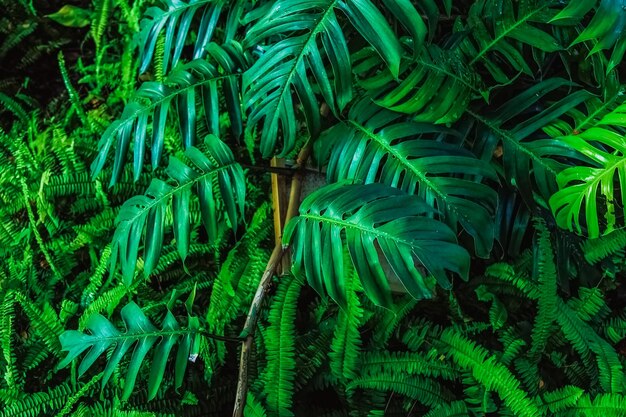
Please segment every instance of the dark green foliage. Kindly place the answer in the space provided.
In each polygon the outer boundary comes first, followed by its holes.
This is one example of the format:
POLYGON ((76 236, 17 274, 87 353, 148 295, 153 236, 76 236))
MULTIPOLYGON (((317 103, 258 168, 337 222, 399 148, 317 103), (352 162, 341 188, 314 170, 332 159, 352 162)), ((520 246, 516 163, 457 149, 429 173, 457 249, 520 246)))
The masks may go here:
POLYGON ((245 388, 235 417, 312 416, 504 416, 609 417, 626 415, 626 312, 623 301, 626 264, 626 115, 623 56, 626 49, 626 3, 621 0, 544 1, 540 0, 184 0, 2 1, 0 57, 5 64, 0 71, 0 375, 0 416, 230 416, 238 389, 245 388), (239 369, 247 369, 247 385, 239 377, 239 369))

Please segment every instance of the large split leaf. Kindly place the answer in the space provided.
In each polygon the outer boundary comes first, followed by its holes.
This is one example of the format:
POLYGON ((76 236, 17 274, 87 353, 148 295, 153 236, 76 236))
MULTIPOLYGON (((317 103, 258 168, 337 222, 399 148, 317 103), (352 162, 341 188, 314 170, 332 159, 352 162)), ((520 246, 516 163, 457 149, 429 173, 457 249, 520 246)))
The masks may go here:
POLYGON ((193 58, 203 58, 206 52, 205 48, 211 40, 225 2, 221 0, 162 0, 163 8, 154 6, 147 9, 140 24, 140 31, 137 35, 137 41, 140 52, 140 72, 146 71, 154 58, 155 51, 159 37, 163 37, 163 56, 158 58, 162 60, 163 71, 167 72, 169 67, 175 67, 181 57, 186 41, 190 34, 190 29, 195 16, 202 13, 199 23, 197 36, 193 51, 193 58))
POLYGON ((175 362, 175 375, 176 387, 181 387, 189 356, 195 355, 195 342, 199 329, 199 323, 197 318, 189 316, 187 327, 181 327, 171 311, 167 312, 160 329, 156 328, 139 307, 132 301, 121 309, 121 315, 127 331, 120 331, 106 318, 99 314, 92 315, 87 322, 88 333, 72 330, 65 331, 60 337, 62 350, 69 352, 60 364, 59 368, 65 367, 87 350, 78 368, 79 376, 85 373, 110 347, 114 350, 107 360, 102 380, 102 387, 106 384, 124 357, 132 353, 125 376, 123 398, 129 399, 141 366, 150 350, 154 350, 148 382, 148 399, 154 398, 164 377, 167 360, 175 345, 179 345, 175 362))
POLYGON ((572 90, 575 86, 569 81, 558 78, 552 78, 536 84, 503 104, 486 115, 470 110, 466 111, 477 123, 474 151, 483 158, 489 160, 493 159, 501 173, 509 183, 520 191, 520 195, 530 207, 537 203, 547 207, 547 201, 557 189, 556 176, 566 166, 560 159, 581 159, 581 155, 561 140, 546 137, 542 130, 570 110, 594 96, 586 90, 562 91, 563 86, 572 90), (564 97, 554 101, 548 106, 537 106, 538 101, 549 94, 556 94, 564 97))
POLYGON ((543 53, 555 52, 563 49, 562 45, 547 31, 543 27, 557 12, 553 7, 555 2, 540 0, 515 1, 511 0, 480 0, 473 3, 467 19, 467 26, 463 25, 459 19, 455 24, 455 31, 461 33, 468 32, 468 36, 464 38, 459 47, 471 66, 479 65, 487 70, 497 83, 507 83, 513 77, 520 73, 533 75, 533 70, 523 48, 524 46, 543 53))
POLYGON ((200 204, 202 219, 210 241, 217 237, 218 201, 222 204, 227 217, 233 229, 237 227, 239 218, 243 215, 243 208, 245 197, 245 181, 243 171, 240 165, 234 161, 233 155, 229 148, 215 136, 209 135, 206 141, 206 155, 195 147, 191 147, 185 152, 185 156, 192 164, 188 165, 177 158, 171 157, 167 172, 175 184, 171 185, 158 179, 153 179, 145 195, 140 195, 130 198, 122 207, 117 219, 118 225, 114 235, 111 262, 111 272, 115 271, 119 254, 124 281, 128 286, 132 281, 137 261, 139 246, 143 236, 145 226, 144 263, 144 273, 147 277, 156 266, 162 249, 165 225, 165 216, 168 205, 172 202, 174 236, 180 256, 185 259, 189 247, 190 221, 189 207, 192 193, 195 189, 200 204))
POLYGON ((625 220, 626 216, 626 143, 624 139, 624 130, 626 126, 626 104, 622 104, 606 115, 592 127, 581 132, 558 138, 589 159, 590 166, 580 165, 567 168, 558 175, 559 191, 552 196, 550 204, 559 225, 564 228, 595 238, 626 226, 625 220))
POLYGON ((578 0, 571 1, 549 23, 562 24, 570 24, 582 21, 585 16, 595 7, 595 11, 591 20, 584 29, 572 43, 573 45, 586 41, 594 41, 592 49, 588 52, 590 56, 605 49, 613 48, 606 72, 610 71, 620 64, 626 50, 626 0, 601 0, 598 6, 596 0, 578 0))
POLYGON ((344 257, 343 247, 347 245, 351 260, 362 283, 364 291, 376 304, 387 306, 392 304, 388 278, 385 273, 385 265, 414 298, 432 298, 432 286, 428 281, 428 274, 432 274, 439 284, 448 289, 451 284, 446 271, 454 272, 467 280, 470 254, 456 243, 456 235, 444 224, 427 216, 434 210, 419 197, 406 194, 400 190, 376 183, 365 185, 332 184, 322 188, 308 196, 302 203, 299 216, 293 219, 285 228, 284 243, 291 243, 294 273, 306 275, 311 286, 320 293, 326 292, 341 305, 346 305, 346 285, 343 267, 344 257))
POLYGON ((94 176, 100 173, 104 167, 111 148, 115 148, 111 185, 115 184, 122 175, 132 136, 134 140, 133 151, 133 167, 135 179, 139 178, 142 170, 147 146, 151 143, 151 161, 153 169, 158 166, 162 156, 165 139, 165 132, 170 111, 176 114, 185 150, 196 143, 197 96, 201 99, 203 112, 209 133, 220 134, 219 118, 224 110, 229 114, 232 134, 237 138, 243 130, 240 96, 240 71, 247 66, 248 58, 238 43, 232 42, 222 46, 213 43, 208 45, 209 56, 208 60, 198 59, 185 64, 171 73, 164 82, 146 82, 137 91, 125 107, 121 117, 109 125, 99 143, 99 154, 92 164, 92 172, 94 176), (223 97, 224 106, 220 104, 220 96, 223 97))
MULTIPOLYGON (((320 132, 320 106, 313 87, 315 83, 326 103, 333 109, 341 110, 352 97, 351 65, 348 44, 336 9, 341 10, 362 37, 373 47, 386 63, 392 75, 398 75, 402 53, 402 48, 396 32, 392 29, 379 8, 369 0, 307 0, 303 1, 279 0, 267 5, 265 14, 256 20, 246 36, 246 46, 257 46, 264 52, 259 59, 245 74, 243 79, 245 107, 249 113, 248 128, 253 129, 262 122, 261 139, 261 153, 266 157, 273 155, 279 135, 283 138, 281 155, 293 150, 298 129, 295 105, 292 92, 296 93, 305 116, 309 132, 314 136, 320 132)), ((416 52, 420 47, 426 34, 426 28, 419 13, 408 0, 385 0, 386 10, 407 30, 414 42, 416 52)))
POLYGON ((380 60, 371 48, 364 48, 353 56, 355 71, 359 76, 358 83, 366 89, 376 104, 391 110, 412 115, 415 121, 436 123, 440 124, 454 122, 460 118, 471 100, 480 97, 488 100, 488 91, 484 90, 477 74, 467 67, 459 51, 442 49, 434 44, 420 50, 419 56, 402 61, 399 76, 393 75, 389 69, 380 70, 380 60))
POLYGON ((447 137, 456 133, 448 129, 431 124, 408 121, 398 113, 390 112, 373 105, 366 99, 351 108, 348 119, 325 132, 323 141, 331 148, 327 172, 329 183, 350 179, 366 183, 381 182, 419 196, 438 211, 437 216, 455 230, 459 224, 474 238, 476 251, 480 257, 488 257, 494 241, 494 225, 493 218, 497 204, 497 195, 491 187, 483 183, 484 179, 498 180, 496 174, 487 162, 478 159, 468 151, 456 145, 444 141, 447 137))

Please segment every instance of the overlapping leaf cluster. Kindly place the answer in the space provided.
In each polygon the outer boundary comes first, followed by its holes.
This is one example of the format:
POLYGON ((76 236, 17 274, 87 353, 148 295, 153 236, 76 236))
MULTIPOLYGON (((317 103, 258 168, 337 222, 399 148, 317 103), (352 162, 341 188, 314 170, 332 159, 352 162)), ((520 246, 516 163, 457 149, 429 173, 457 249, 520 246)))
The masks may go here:
POLYGON ((27 95, 34 87, 14 76, 0 81, 0 201, 0 316, 1 416, 222 415, 232 412, 240 367, 246 367, 245 405, 234 411, 247 416, 485 416, 624 416, 626 313, 622 304, 626 249, 626 106, 623 87, 626 14, 624 0, 545 1, 541 0, 236 0, 98 0, 69 5, 55 3, 55 14, 32 1, 11 2, 0 22, 0 32, 11 35, 0 45, 0 56, 14 56, 23 43, 22 67, 60 49, 45 106, 27 95), (285 252, 263 302, 250 308, 271 255, 285 252), (259 318, 248 360, 239 362, 243 325, 248 314, 259 318), (66 25, 41 44, 38 28, 66 25), (72 29, 82 53, 61 46, 72 29), (284 227, 280 205, 289 203, 291 220, 284 227), (300 201, 287 194, 290 184, 304 193, 300 201))

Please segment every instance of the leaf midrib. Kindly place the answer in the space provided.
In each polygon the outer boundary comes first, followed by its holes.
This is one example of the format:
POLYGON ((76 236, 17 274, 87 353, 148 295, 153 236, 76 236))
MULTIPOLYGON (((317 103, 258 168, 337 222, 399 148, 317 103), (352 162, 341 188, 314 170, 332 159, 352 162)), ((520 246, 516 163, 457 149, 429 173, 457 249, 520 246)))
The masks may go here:
POLYGON ((471 60, 469 66, 473 65, 480 59, 495 45, 504 38, 508 36, 508 34, 521 25, 525 23, 533 16, 551 5, 551 2, 547 2, 537 9, 532 11, 532 12, 516 22, 505 30, 499 35, 497 36, 482 49, 481 50, 476 57, 471 60))
POLYGON ((156 331, 144 333, 134 333, 130 334, 126 333, 114 336, 109 336, 101 337, 94 335, 89 335, 96 340, 89 344, 94 344, 105 341, 110 341, 110 343, 128 340, 131 339, 139 340, 141 339, 153 337, 165 337, 183 335, 199 333, 190 329, 178 329, 180 330, 156 331))
POLYGON ((303 218, 315 221, 328 223, 339 226, 346 229, 352 229, 357 230, 376 236, 376 238, 380 238, 380 237, 391 240, 395 242, 407 245, 413 249, 417 248, 414 241, 410 241, 393 236, 386 232, 381 231, 375 228, 363 226, 359 224, 320 215, 308 213, 299 215, 303 218))
POLYGON ((524 146, 520 141, 516 140, 509 131, 502 129, 476 113, 475 113, 468 109, 466 112, 476 120, 484 125, 498 135, 502 139, 510 143, 521 152, 537 163, 542 166, 555 177, 558 173, 540 157, 524 146))
POLYGON ((278 97, 275 101, 275 110, 271 121, 271 125, 274 125, 280 112, 278 110, 281 106, 286 92, 291 91, 290 88, 293 78, 297 71, 298 64, 305 56, 311 42, 314 42, 317 35, 319 33, 328 14, 333 11, 338 0, 334 0, 329 5, 315 25, 315 26, 310 32, 308 37, 302 45, 301 49, 297 56, 293 59, 293 63, 285 81, 280 88, 280 93, 278 97))
MULTIPOLYGON (((191 89, 194 89, 207 83, 227 78, 239 76, 239 73, 235 73, 231 74, 226 74, 208 78, 181 88, 174 87, 174 89, 171 93, 164 96, 155 101, 149 101, 151 103, 137 110, 127 117, 121 120, 119 125, 110 133, 112 137, 129 123, 133 123, 139 115, 146 113, 148 114, 158 106, 191 89)), ((141 105, 141 100, 149 100, 148 98, 142 97, 135 102, 141 105)))
POLYGON ((350 124, 360 131, 364 133, 373 140, 386 151, 397 160, 418 178, 420 183, 434 192, 443 203, 444 206, 449 209, 469 223, 472 222, 463 210, 459 210, 455 205, 450 203, 448 195, 439 189, 435 183, 428 178, 427 174, 416 169, 414 165, 412 164, 390 144, 383 140, 375 133, 352 120, 347 120, 350 124))
POLYGON ((180 184, 176 186, 171 186, 171 189, 157 198, 152 198, 152 200, 138 211, 136 215, 129 219, 122 221, 126 223, 133 223, 145 212, 149 211, 155 206, 163 201, 168 199, 178 192, 182 190, 190 187, 202 179, 218 173, 222 171, 238 165, 236 162, 232 162, 226 165, 221 166, 209 171, 205 172, 197 177, 186 183, 180 184))

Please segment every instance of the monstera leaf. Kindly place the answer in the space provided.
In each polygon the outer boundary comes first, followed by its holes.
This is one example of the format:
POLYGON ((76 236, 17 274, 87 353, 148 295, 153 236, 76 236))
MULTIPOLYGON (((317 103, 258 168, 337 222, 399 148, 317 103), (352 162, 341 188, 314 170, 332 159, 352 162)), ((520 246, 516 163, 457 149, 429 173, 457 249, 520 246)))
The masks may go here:
MULTIPOLYGON (((607 73, 620 64, 626 50, 626 0, 601 0, 591 20, 584 29, 572 43, 572 45, 585 41, 594 40, 594 44, 588 55, 592 55, 605 49, 614 48, 607 67, 607 73)), ((569 24, 582 21, 586 14, 592 10, 597 4, 597 0, 578 0, 569 2, 549 23, 562 24, 569 24)))
MULTIPOLYGON (((549 198, 558 190, 556 179, 559 172, 568 165, 562 163, 562 159, 581 160, 581 154, 560 140, 546 137, 542 130, 571 110, 593 97, 593 94, 585 90, 562 91, 576 87, 573 83, 561 78, 552 78, 538 83, 510 99, 490 113, 482 114, 472 109, 465 112, 478 123, 475 132, 477 137, 474 141, 474 151, 482 159, 492 160, 507 181, 518 190, 520 195, 529 207, 533 207, 537 204, 547 207, 549 198), (538 100, 550 94, 555 94, 558 98, 546 106, 537 106, 538 100)), ((466 136, 467 141, 474 140, 466 136)))
MULTIPOLYGON (((314 91, 313 84, 332 109, 341 110, 352 98, 352 69, 348 45, 337 10, 343 13, 361 36, 376 50, 388 67, 391 74, 397 78, 403 53, 397 34, 388 23, 380 9, 369 0, 308 0, 302 1, 280 0, 269 4, 265 13, 256 20, 246 35, 245 44, 251 47, 257 46, 264 53, 244 75, 243 80, 245 107, 249 114, 247 128, 253 129, 262 122, 260 150, 265 157, 273 155, 280 131, 283 139, 282 154, 290 152, 294 147, 297 128, 293 91, 297 94, 310 133, 315 137, 320 131, 319 103, 314 91)), ((413 40, 415 51, 419 50, 426 34, 426 28, 419 13, 409 0, 384 0, 385 8, 406 30, 413 40)))
MULTIPOLYGON (((405 60, 401 63, 399 76, 395 76, 387 69, 381 71, 380 59, 372 48, 364 48, 352 56, 355 70, 359 76, 358 83, 366 89, 375 103, 390 110, 411 115, 415 121, 441 124, 454 122, 460 118, 472 99, 483 97, 488 102, 488 92, 483 87, 477 74, 469 69, 458 51, 442 49, 435 45, 430 45, 421 50, 418 56, 405 60)), ((410 43, 404 42, 405 48, 409 54, 410 43)))
POLYGON ((111 148, 115 148, 111 185, 115 184, 122 174, 132 138, 134 138, 133 166, 135 181, 139 178, 142 170, 147 146, 151 142, 151 161, 153 169, 159 166, 163 151, 168 115, 175 112, 185 149, 196 144, 196 96, 201 98, 202 110, 209 133, 220 135, 219 122, 220 116, 224 110, 228 113, 233 135, 238 138, 243 129, 239 90, 241 69, 247 66, 248 57, 237 42, 231 42, 222 46, 212 43, 207 46, 209 54, 208 60, 198 59, 190 62, 171 72, 164 82, 146 82, 140 87, 125 107, 121 117, 110 124, 99 141, 99 154, 92 164, 92 175, 97 176, 104 168, 111 148), (226 105, 220 106, 220 95, 226 105))
POLYGON ((529 60, 523 48, 531 48, 533 52, 542 53, 554 52, 564 49, 551 33, 541 28, 558 12, 554 7, 556 2, 540 0, 517 1, 509 0, 479 0, 472 3, 467 20, 467 25, 463 25, 460 20, 456 20, 454 29, 458 34, 469 33, 460 43, 458 47, 466 58, 470 66, 479 66, 485 68, 498 83, 506 83, 517 74, 522 73, 533 76, 533 70, 529 64, 529 60))
POLYGON ((111 272, 115 271, 119 255, 124 281, 128 286, 132 281, 137 261, 139 247, 145 225, 144 266, 144 273, 147 277, 157 265, 163 244, 166 211, 171 200, 172 203, 174 235, 180 256, 184 261, 189 247, 190 223, 189 209, 192 190, 196 190, 201 210, 202 221, 206 229, 210 242, 216 238, 218 217, 217 195, 221 196, 221 202, 232 228, 236 229, 239 219, 243 214, 243 208, 245 197, 245 180, 242 167, 235 162, 231 150, 215 136, 209 135, 206 140, 206 155, 194 146, 185 151, 186 158, 191 162, 191 166, 172 156, 166 172, 174 184, 170 184, 158 179, 153 179, 146 193, 129 199, 122 207, 117 219, 118 225, 114 235, 111 262, 111 272))
POLYGON ((202 13, 202 17, 199 21, 199 28, 193 51, 193 58, 202 58, 206 52, 205 48, 211 40, 225 2, 212 0, 161 0, 163 8, 156 6, 148 8, 140 24, 140 31, 137 35, 137 41, 140 52, 140 72, 146 71, 154 57, 157 41, 160 36, 164 38, 162 62, 163 71, 167 71, 170 66, 175 67, 181 57, 186 42, 190 32, 194 18, 197 14, 202 13))
POLYGON ((343 249, 345 243, 366 295, 377 304, 388 307, 392 305, 391 292, 385 270, 385 265, 412 296, 419 299, 432 297, 432 287, 427 280, 430 273, 443 288, 451 288, 447 271, 453 272, 467 280, 469 265, 469 253, 457 244, 454 232, 444 224, 429 217, 434 210, 420 198, 409 195, 398 189, 375 183, 364 185, 331 184, 322 188, 308 196, 301 205, 300 214, 288 223, 284 236, 285 245, 290 243, 293 253, 293 270, 295 274, 306 276, 310 285, 321 294, 325 291, 342 306, 346 303, 346 276, 343 269, 344 255, 343 249))
MULTIPOLYGON (((128 399, 132 392, 140 368, 150 350, 154 351, 148 383, 148 399, 154 398, 163 379, 167 361, 174 346, 178 345, 175 363, 175 384, 177 388, 181 386, 187 365, 187 361, 197 355, 197 336, 200 331, 198 318, 189 315, 187 327, 181 327, 171 311, 167 312, 160 329, 156 328, 139 307, 133 301, 122 308, 121 315, 127 331, 120 331, 106 318, 99 314, 92 315, 87 322, 88 333, 75 330, 65 331, 60 337, 62 350, 69 352, 58 367, 63 368, 84 352, 87 351, 78 368, 79 376, 85 373, 108 349, 113 348, 112 354, 107 360, 102 379, 102 387, 106 384, 124 357, 132 351, 124 382, 123 399, 128 399)), ((188 310, 193 301, 193 292, 187 303, 188 310)))
POLYGON ((625 226, 626 208, 626 143, 624 139, 624 130, 626 126, 626 105, 622 104, 605 116, 594 126, 576 135, 568 135, 559 139, 588 158, 591 162, 590 166, 581 165, 568 168, 561 172, 558 177, 559 191, 552 196, 550 204, 557 221, 561 227, 595 238, 625 226))
POLYGON ((463 148, 443 140, 456 134, 453 130, 431 124, 406 121, 402 115, 373 106, 368 100, 363 100, 351 108, 348 119, 325 132, 321 140, 331 150, 327 170, 328 182, 356 180, 366 183, 381 182, 419 196, 430 205, 438 210, 437 217, 454 229, 460 224, 474 240, 476 253, 482 257, 488 257, 494 241, 494 215, 497 204, 497 193, 482 180, 497 180, 497 175, 488 163, 479 159, 463 148))

